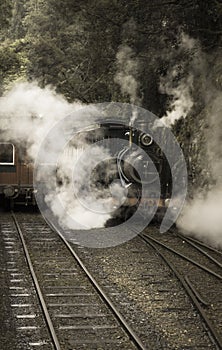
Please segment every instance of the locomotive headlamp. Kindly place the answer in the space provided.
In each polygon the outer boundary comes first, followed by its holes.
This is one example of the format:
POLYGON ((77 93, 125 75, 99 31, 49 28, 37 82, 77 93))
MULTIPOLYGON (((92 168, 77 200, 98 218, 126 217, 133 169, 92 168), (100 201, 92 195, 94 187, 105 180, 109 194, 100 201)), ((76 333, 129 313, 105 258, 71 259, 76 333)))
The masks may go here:
POLYGON ((143 146, 148 146, 152 144, 153 140, 153 138, 148 134, 144 133, 140 135, 140 141, 143 146))
POLYGON ((165 198, 164 205, 165 203, 165 207, 169 207, 170 201, 172 199, 168 198, 166 200, 165 198))

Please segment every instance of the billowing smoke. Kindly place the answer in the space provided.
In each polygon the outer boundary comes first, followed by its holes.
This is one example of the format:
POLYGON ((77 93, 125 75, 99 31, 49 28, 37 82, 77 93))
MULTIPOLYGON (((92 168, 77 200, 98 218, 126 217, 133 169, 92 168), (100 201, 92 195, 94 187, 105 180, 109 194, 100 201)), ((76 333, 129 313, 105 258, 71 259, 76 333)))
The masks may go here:
MULTIPOLYGON (((55 182, 55 174, 51 174, 47 179, 47 194, 45 199, 51 210, 61 223, 69 228, 83 228, 99 227, 103 225, 110 216, 110 211, 112 207, 110 192, 108 188, 106 194, 103 188, 99 188, 96 183, 89 188, 86 175, 95 167, 98 162, 109 156, 108 151, 101 146, 92 148, 90 154, 89 153, 78 162, 78 155, 84 154, 85 150, 88 146, 86 140, 82 136, 80 143, 70 148, 72 152, 68 154, 61 149, 62 139, 59 131, 55 136, 53 142, 49 143, 47 151, 44 157, 47 159, 48 152, 58 152, 57 177, 61 180, 56 189, 56 192, 51 192, 52 186, 52 182, 55 182)), ((83 105, 80 103, 68 103, 63 96, 59 95, 52 89, 48 87, 42 89, 35 83, 28 83, 26 82, 17 84, 0 99, 0 121, 1 141, 8 141, 15 142, 17 146, 21 146, 26 149, 31 160, 34 162, 42 143, 47 136, 48 132, 56 125, 58 121, 63 120, 66 116, 74 113, 79 120, 78 123, 83 128, 88 125, 93 124, 92 116, 82 116, 81 112, 83 105)), ((38 169, 37 175, 40 181, 47 178, 45 173, 38 169)))
POLYGON ((135 53, 132 48, 125 44, 120 46, 116 56, 117 58, 117 65, 118 69, 114 81, 119 84, 121 91, 124 96, 129 96, 131 104, 138 104, 140 100, 138 96, 139 85, 138 80, 138 74, 139 64, 135 53))
MULTIPOLYGON (((136 31, 137 27, 135 22, 132 18, 124 24, 122 32, 122 43, 119 47, 116 57, 117 70, 116 74, 114 78, 114 82, 118 84, 120 87, 121 92, 124 97, 129 97, 131 104, 140 106, 141 102, 141 98, 139 95, 140 86, 139 75, 139 71, 140 65, 138 56, 133 48, 129 44, 127 40, 130 34, 132 38, 136 35, 136 31)), ((136 113, 133 109, 132 115, 130 119, 130 124, 133 125, 137 117, 136 113)))
MULTIPOLYGON (((222 151, 221 147, 222 133, 222 121, 221 117, 222 113, 222 92, 214 90, 214 97, 206 108, 205 117, 207 120, 208 126, 205 130, 206 150, 204 162, 208 165, 209 175, 209 180, 208 188, 204 190, 203 188, 197 188, 194 194, 194 198, 187 203, 178 221, 178 225, 183 231, 192 233, 197 237, 209 242, 215 246, 222 247, 222 151)), ((214 89, 210 83, 212 89, 214 89)))
MULTIPOLYGON (((167 127, 175 123, 175 121, 183 117, 186 117, 193 105, 193 102, 191 96, 191 90, 193 83, 193 79, 192 75, 190 75, 182 80, 177 87, 172 87, 171 84, 164 81, 162 81, 161 86, 161 91, 168 94, 173 96, 173 100, 169 109, 166 114, 161 120, 167 127)), ((173 69, 169 74, 169 79, 173 79, 173 77, 177 75, 177 72, 173 69)))
POLYGON ((201 193, 201 191, 199 195, 196 195, 194 199, 186 205, 178 221, 177 225, 185 234, 192 235, 207 242, 212 244, 217 247, 222 247, 222 187, 216 187, 213 188, 205 194, 201 193))
MULTIPOLYGON (((207 173, 207 177, 206 181, 208 185, 203 187, 198 186, 198 180, 201 184, 201 173, 196 179, 197 187, 194 191, 192 199, 188 199, 183 211, 177 223, 178 227, 187 234, 192 234, 199 238, 211 243, 216 246, 222 247, 222 150, 221 146, 222 134, 222 92, 220 88, 217 84, 219 77, 215 75, 211 64, 213 58, 215 65, 221 56, 219 54, 213 57, 205 55, 199 50, 199 60, 202 64, 199 65, 199 79, 201 79, 201 85, 198 91, 200 98, 205 101, 206 108, 201 112, 201 116, 204 120, 205 129, 196 131, 201 133, 205 143, 199 145, 199 148, 203 147, 207 151, 203 153, 202 166, 207 173)), ((198 78, 195 74, 196 65, 193 66, 193 79, 198 78)), ((191 142, 196 141, 191 138, 191 142)), ((197 114, 196 118, 200 117, 197 114)), ((198 152, 198 147, 196 151, 198 152)))
MULTIPOLYGON (((97 174, 96 174, 95 170, 102 160, 109 159, 110 157, 109 150, 102 147, 89 145, 89 148, 85 143, 84 148, 73 148, 68 145, 60 157, 57 166, 57 178, 59 183, 56 188, 56 191, 50 191, 46 197, 46 202, 59 219, 59 224, 63 227, 68 227, 71 229, 86 229, 98 227, 102 227, 110 217, 110 214, 113 210, 113 200, 110 187, 104 188, 94 181, 97 174)), ((116 189, 119 193, 120 186, 116 189)))
POLYGON ((187 35, 182 33, 180 37, 180 42, 178 48, 173 50, 169 55, 169 59, 177 63, 172 65, 168 70, 166 76, 162 77, 160 83, 160 92, 166 94, 172 98, 170 105, 167 110, 165 116, 160 119, 166 126, 170 126, 174 124, 176 120, 181 118, 185 118, 191 110, 194 103, 192 95, 193 91, 193 86, 195 75, 202 64, 201 61, 200 49, 198 43, 187 35), (186 67, 188 64, 188 72, 184 71, 186 67), (181 59, 185 61, 178 63, 181 59))
POLYGON ((75 110, 81 108, 81 103, 75 103, 71 104, 66 101, 64 97, 55 93, 55 91, 47 87, 45 89, 41 89, 36 83, 30 83, 24 82, 16 85, 2 97, 0 99, 0 129, 5 131, 1 136, 5 141, 10 140, 15 140, 18 144, 23 144, 27 147, 28 155, 34 160, 39 147, 39 146, 48 132, 56 122, 75 110))

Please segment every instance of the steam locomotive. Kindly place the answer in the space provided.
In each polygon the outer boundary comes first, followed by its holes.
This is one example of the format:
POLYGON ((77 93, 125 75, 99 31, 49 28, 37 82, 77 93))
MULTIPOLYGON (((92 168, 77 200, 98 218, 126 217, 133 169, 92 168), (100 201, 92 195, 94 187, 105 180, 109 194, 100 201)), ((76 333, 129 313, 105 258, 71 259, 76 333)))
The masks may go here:
MULTIPOLYGON (((155 220, 161 221, 167 209, 171 197, 172 183, 172 179, 170 167, 166 157, 157 143, 156 143, 151 134, 146 133, 139 128, 115 122, 111 120, 80 132, 76 134, 74 139, 69 142, 68 151, 70 154, 72 147, 77 148, 83 138, 88 145, 100 143, 105 140, 105 146, 109 151, 109 157, 105 160, 100 162, 93 170, 91 176, 87 181, 92 183, 92 187, 106 190, 116 180, 125 191, 125 199, 119 206, 119 201, 113 195, 113 206, 114 210, 112 216, 107 225, 117 224, 130 218, 137 210, 140 205, 140 214, 145 217, 155 210, 155 220)), ((62 186, 64 181, 67 181, 67 176, 60 178, 58 175, 58 183, 62 186)), ((90 192, 90 185, 88 189, 90 192)))
MULTIPOLYGON (((84 138, 85 142, 89 144, 93 144, 102 140, 106 140, 111 155, 110 159, 101 163, 94 170, 92 175, 94 183, 96 182, 101 186, 107 187, 113 180, 118 180, 122 187, 128 190, 125 202, 113 213, 113 219, 127 220, 137 209, 141 202, 144 209, 144 215, 155 205, 157 208, 155 218, 162 218, 167 208, 168 203, 171 196, 171 190, 172 184, 170 167, 164 154, 151 135, 140 130, 123 124, 110 121, 86 130, 75 136, 71 143, 71 147, 78 147, 79 140, 84 138), (156 187, 160 189, 159 196, 156 191, 156 187), (144 195, 144 185, 148 190, 144 195)), ((15 205, 21 204, 27 206, 36 206, 35 195, 33 185, 33 164, 29 159, 25 150, 18 145, 10 142, 0 142, 0 199, 1 207, 11 208, 15 205)), ((64 180, 58 177, 57 180, 59 187, 64 180)))

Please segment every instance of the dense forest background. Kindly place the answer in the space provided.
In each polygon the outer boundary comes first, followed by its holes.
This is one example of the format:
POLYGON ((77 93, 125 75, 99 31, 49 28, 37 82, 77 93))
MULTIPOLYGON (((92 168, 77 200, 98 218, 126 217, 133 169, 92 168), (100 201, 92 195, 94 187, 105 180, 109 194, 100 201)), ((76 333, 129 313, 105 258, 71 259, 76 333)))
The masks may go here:
POLYGON ((70 101, 80 100, 85 103, 111 101, 132 102, 148 109, 160 117, 164 116, 170 108, 175 94, 181 94, 181 82, 189 88, 192 101, 191 108, 185 111, 188 116, 177 121, 173 127, 184 150, 187 159, 189 175, 191 182, 207 183, 207 165, 202 163, 205 147, 195 146, 204 144, 204 130, 210 122, 204 115, 213 93, 222 89, 222 64, 221 60, 222 40, 222 0, 158 0, 154 1, 134 0, 12 0, 0 0, 0 92, 1 96, 15 82, 23 80, 36 81, 42 87, 50 85, 70 101), (127 76, 132 78, 125 82, 125 88, 121 84, 127 76), (211 86, 209 94, 203 93, 207 86, 211 86), (192 84, 189 84, 190 78, 192 72, 192 84))
MULTIPOLYGON (((41 86, 51 84, 56 87, 57 91, 63 94, 70 100, 78 99, 85 102, 92 102, 116 100, 129 100, 129 95, 122 96, 120 89, 114 78, 117 70, 117 53, 120 46, 125 45, 131 48, 127 58, 136 58, 138 63, 133 73, 139 81, 138 93, 142 105, 159 115, 163 115, 169 97, 159 91, 159 81, 167 72, 172 64, 177 63, 178 75, 175 79, 181 79, 188 69, 189 57, 194 53, 176 50, 180 42, 180 33, 183 32, 198 40, 203 51, 208 53, 221 47, 222 21, 222 2, 218 0, 181 0, 177 1, 163 0, 152 1, 132 0, 77 0, 2 0, 0 4, 0 55, 1 91, 3 92, 9 83, 20 78, 25 78, 30 81, 34 79, 38 81, 41 86)), ((217 75, 222 71, 222 67, 217 68, 217 75)))

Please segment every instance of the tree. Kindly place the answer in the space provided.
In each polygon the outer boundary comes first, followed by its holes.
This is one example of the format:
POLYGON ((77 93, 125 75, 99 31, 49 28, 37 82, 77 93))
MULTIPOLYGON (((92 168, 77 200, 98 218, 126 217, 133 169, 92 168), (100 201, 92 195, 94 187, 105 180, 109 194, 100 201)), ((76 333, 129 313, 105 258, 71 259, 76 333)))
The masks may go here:
POLYGON ((7 26, 8 28, 9 23, 12 13, 12 6, 11 1, 7 0, 2 0, 0 3, 0 23, 1 33, 7 26))

